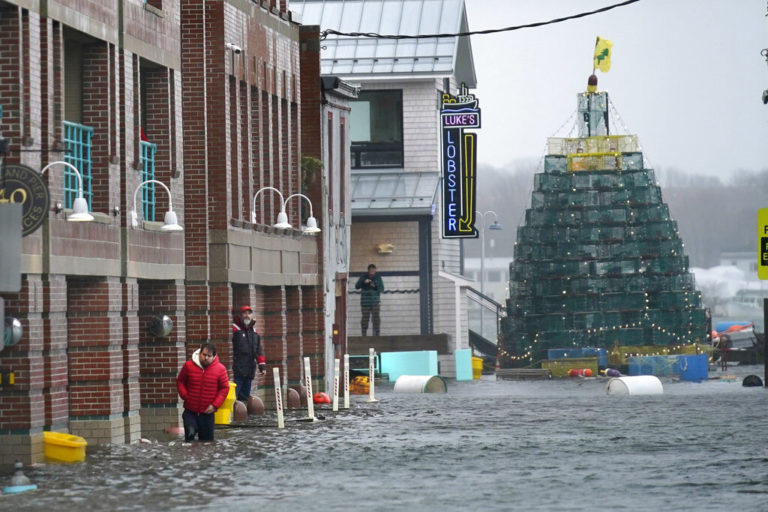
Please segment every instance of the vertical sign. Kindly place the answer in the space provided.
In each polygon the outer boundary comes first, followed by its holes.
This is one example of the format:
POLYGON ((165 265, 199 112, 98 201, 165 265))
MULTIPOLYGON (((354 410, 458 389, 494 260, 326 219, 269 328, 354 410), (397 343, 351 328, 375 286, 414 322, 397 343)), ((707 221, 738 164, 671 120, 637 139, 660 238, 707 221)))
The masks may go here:
POLYGON ((478 238, 478 232, 474 225, 475 201, 476 196, 475 177, 477 136, 473 133, 464 134, 464 128, 480 128, 480 112, 477 100, 474 95, 469 93, 466 86, 462 83, 459 95, 455 97, 445 92, 442 96, 441 118, 442 134, 443 192, 443 212, 442 234, 443 238, 478 238))
POLYGON ((768 208, 762 208, 758 210, 757 221, 757 232, 758 262, 757 269, 759 279, 768 279, 768 208))

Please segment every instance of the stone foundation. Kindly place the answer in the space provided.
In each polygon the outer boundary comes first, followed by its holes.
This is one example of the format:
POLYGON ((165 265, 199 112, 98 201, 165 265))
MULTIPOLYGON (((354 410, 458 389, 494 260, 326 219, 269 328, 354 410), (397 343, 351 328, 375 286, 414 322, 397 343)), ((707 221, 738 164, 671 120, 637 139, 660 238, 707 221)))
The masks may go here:
POLYGON ((3 466, 8 465, 9 467, 17 461, 21 462, 25 465, 44 462, 44 437, 42 431, 34 433, 0 435, 0 462, 3 466))

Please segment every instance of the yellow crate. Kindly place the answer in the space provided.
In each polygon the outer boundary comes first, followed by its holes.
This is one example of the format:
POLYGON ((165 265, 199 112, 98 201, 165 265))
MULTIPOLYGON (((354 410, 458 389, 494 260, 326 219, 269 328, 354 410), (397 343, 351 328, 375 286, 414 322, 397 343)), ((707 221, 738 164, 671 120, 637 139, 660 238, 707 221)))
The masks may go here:
POLYGON ((44 431, 44 455, 46 459, 56 462, 79 462, 84 460, 85 456, 87 443, 85 439, 79 436, 58 432, 44 431))
POLYGON ((547 360, 542 362, 542 368, 547 369, 551 371, 552 377, 557 378, 564 377, 568 377, 571 369, 589 369, 592 371, 592 375, 597 375, 598 369, 598 357, 586 357, 584 358, 572 358, 552 360, 547 360))

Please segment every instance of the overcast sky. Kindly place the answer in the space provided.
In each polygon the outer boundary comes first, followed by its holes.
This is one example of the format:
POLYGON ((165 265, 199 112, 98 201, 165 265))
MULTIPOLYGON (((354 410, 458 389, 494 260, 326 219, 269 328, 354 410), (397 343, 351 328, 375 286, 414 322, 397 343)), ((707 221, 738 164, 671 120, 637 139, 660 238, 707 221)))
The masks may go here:
MULTIPOLYGON (((478 86, 474 92, 480 101, 483 125, 479 132, 478 163, 502 167, 519 158, 541 158, 547 138, 554 134, 576 109, 576 94, 585 90, 592 63, 595 39, 598 35, 614 42, 610 72, 597 72, 600 90, 606 90, 629 132, 637 134, 646 157, 657 171, 673 168, 692 174, 726 175, 737 169, 768 170, 768 106, 761 102, 762 91, 768 88, 768 65, 759 52, 768 46, 767 0, 641 0, 636 3, 596 15, 552 25, 497 34, 471 36, 478 86)), ((615 4, 620 0, 466 0, 470 30, 504 27, 552 19, 615 4)), ((569 136, 571 121, 557 136, 569 136)))

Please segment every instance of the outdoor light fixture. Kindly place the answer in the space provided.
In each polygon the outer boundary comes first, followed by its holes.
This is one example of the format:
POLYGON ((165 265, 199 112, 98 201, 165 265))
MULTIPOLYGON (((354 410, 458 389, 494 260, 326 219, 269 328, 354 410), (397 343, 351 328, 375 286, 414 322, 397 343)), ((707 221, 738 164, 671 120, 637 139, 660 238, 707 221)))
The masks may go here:
POLYGON ((225 47, 233 52, 233 53, 237 54, 241 54, 242 52, 242 48, 232 43, 225 43, 225 47))
POLYGON ((93 221, 94 217, 89 213, 87 201, 83 196, 83 182, 82 177, 78 169, 73 165, 68 162, 62 161, 56 161, 48 164, 41 170, 41 174, 44 174, 52 165, 60 164, 65 166, 75 173, 78 180, 78 196, 74 201, 72 207, 72 213, 67 216, 67 221, 76 222, 93 221))
POLYGON ((277 189, 273 187, 263 187, 254 194, 251 221, 252 225, 257 223, 256 212, 256 200, 260 193, 269 190, 276 192, 280 198, 281 210, 278 216, 277 223, 272 226, 274 227, 284 229, 288 229, 293 227, 288 222, 284 207, 284 199, 282 193, 277 189))
POLYGON ((321 231, 317 225, 317 221, 312 212, 312 204, 308 197, 302 194, 298 193, 293 194, 284 199, 282 193, 277 189, 273 187, 263 187, 254 194, 253 201, 253 206, 251 218, 251 223, 257 224, 256 211, 256 200, 259 194, 267 189, 276 192, 280 198, 280 210, 277 217, 277 222, 272 226, 279 229, 293 229, 293 227, 288 221, 288 217, 286 211, 287 202, 294 197, 301 197, 307 200, 310 211, 310 215, 307 220, 307 224, 301 228, 303 233, 308 234, 314 234, 321 231))
POLYGON ((306 200, 309 206, 309 210, 310 214, 307 220, 307 225, 302 227, 302 232, 306 234, 315 234, 321 231, 318 227, 316 218, 313 216, 312 205, 311 201, 308 197, 304 195, 299 193, 295 193, 286 198, 285 202, 283 205, 283 214, 285 210, 285 206, 290 199, 294 197, 298 197, 302 198, 306 200))
POLYGON ((165 184, 157 180, 146 180, 138 185, 134 193, 133 202, 133 209, 130 213, 131 223, 131 227, 135 228, 138 227, 138 216, 136 206, 136 196, 141 187, 150 183, 155 183, 160 185, 165 189, 169 196, 169 205, 168 210, 165 214, 164 219, 164 224, 159 230, 168 232, 175 231, 182 231, 183 229, 178 223, 176 215, 172 208, 172 199, 170 190, 165 184))

